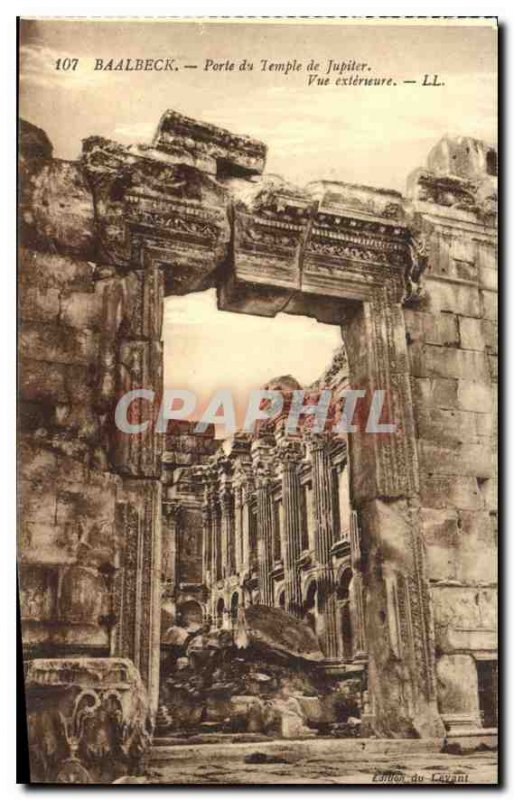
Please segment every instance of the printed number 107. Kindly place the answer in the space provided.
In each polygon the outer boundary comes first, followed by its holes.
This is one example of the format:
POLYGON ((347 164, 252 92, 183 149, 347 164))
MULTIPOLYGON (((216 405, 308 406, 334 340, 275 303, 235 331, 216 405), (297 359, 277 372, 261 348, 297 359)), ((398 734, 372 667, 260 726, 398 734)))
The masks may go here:
POLYGON ((74 71, 79 63, 79 58, 71 58, 65 57, 67 58, 60 59, 60 58, 56 60, 56 64, 55 66, 56 70, 69 71, 74 71))

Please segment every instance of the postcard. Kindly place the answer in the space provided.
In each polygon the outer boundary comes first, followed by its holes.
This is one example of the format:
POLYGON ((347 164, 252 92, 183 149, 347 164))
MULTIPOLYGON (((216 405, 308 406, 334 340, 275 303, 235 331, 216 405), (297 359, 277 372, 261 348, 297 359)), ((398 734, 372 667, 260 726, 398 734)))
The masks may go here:
POLYGON ((222 785, 399 785, 497 784, 498 729, 497 578, 497 18, 20 18, 19 23, 18 581, 28 750, 30 783, 222 785))

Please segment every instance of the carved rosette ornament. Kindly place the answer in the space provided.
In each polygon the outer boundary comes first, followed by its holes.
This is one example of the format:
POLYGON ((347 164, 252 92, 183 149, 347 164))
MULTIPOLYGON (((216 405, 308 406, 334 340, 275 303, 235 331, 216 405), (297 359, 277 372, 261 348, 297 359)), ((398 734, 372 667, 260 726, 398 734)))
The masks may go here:
POLYGON ((82 658, 78 659, 38 659, 27 663, 25 685, 29 712, 28 719, 31 777, 32 783, 111 783, 122 775, 138 775, 141 768, 141 759, 150 744, 152 731, 147 714, 148 702, 145 689, 137 671, 128 659, 82 658))

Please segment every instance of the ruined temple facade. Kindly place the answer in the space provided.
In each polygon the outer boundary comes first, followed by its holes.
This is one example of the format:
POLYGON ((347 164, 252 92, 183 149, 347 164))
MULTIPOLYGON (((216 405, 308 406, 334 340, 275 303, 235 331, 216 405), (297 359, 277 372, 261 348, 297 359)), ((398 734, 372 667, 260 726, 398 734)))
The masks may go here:
MULTIPOLYGON (((476 733, 495 727, 496 603, 496 323, 497 317, 496 152, 475 139, 441 140, 428 154, 426 165, 408 177, 406 193, 324 180, 302 188, 265 175, 266 145, 173 112, 164 113, 151 145, 126 147, 97 136, 86 139, 78 161, 57 160, 45 134, 27 123, 20 128, 20 463, 19 583, 30 743, 34 780, 108 780, 132 768, 149 744, 158 704, 161 605, 199 603, 204 614, 226 625, 234 607, 255 597, 310 619, 311 607, 326 659, 366 661, 370 719, 375 735, 437 737, 476 733), (216 286, 219 309, 269 316, 282 312, 307 315, 341 327, 351 387, 385 389, 397 433, 378 436, 359 431, 338 444, 306 437, 291 442, 278 430, 249 442, 237 436, 229 453, 204 439, 206 460, 172 489, 162 464, 163 441, 152 425, 138 435, 123 435, 113 422, 119 396, 136 387, 162 391, 162 309, 164 296, 199 291, 216 286), (199 532, 182 566, 180 536, 174 558, 172 526, 199 532)), ((135 401, 132 420, 148 419, 148 403, 135 401)))
MULTIPOLYGON (((189 630, 208 622, 219 628, 231 629, 236 626, 239 609, 256 603, 282 609, 306 622, 318 637, 328 665, 353 672, 364 668, 366 660, 365 627, 363 614, 360 539, 357 516, 351 508, 347 437, 329 432, 312 433, 305 422, 294 436, 285 431, 285 422, 292 392, 302 387, 289 375, 273 381, 266 386, 282 392, 285 411, 252 434, 240 433, 225 442, 215 439, 213 426, 196 435, 194 422, 172 422, 166 440, 170 448, 163 453, 164 475, 162 538, 163 634, 173 622, 189 630)), ((318 402, 320 385, 333 391, 333 404, 349 383, 344 347, 336 353, 332 364, 309 394, 309 403, 318 402)))

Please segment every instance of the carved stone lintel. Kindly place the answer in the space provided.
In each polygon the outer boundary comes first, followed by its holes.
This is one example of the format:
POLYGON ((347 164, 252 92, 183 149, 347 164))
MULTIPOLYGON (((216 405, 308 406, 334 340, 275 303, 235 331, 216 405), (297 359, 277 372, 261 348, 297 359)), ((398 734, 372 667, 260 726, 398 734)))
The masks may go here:
POLYGON ((404 292, 404 274, 411 261, 409 234, 401 196, 397 193, 344 184, 321 182, 302 190, 282 182, 269 180, 251 192, 246 192, 235 202, 233 271, 227 277, 222 295, 223 307, 236 309, 249 285, 275 290, 276 296, 267 298, 267 312, 254 291, 259 313, 274 313, 285 306, 288 299, 294 302, 297 291, 333 297, 362 300, 376 287, 386 283, 395 286, 399 299, 404 292))

